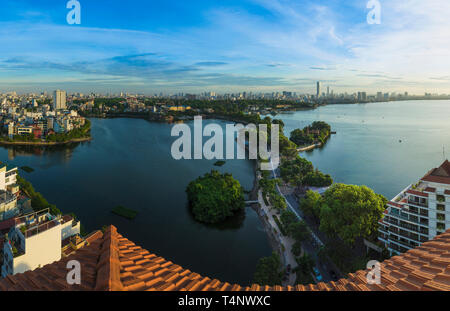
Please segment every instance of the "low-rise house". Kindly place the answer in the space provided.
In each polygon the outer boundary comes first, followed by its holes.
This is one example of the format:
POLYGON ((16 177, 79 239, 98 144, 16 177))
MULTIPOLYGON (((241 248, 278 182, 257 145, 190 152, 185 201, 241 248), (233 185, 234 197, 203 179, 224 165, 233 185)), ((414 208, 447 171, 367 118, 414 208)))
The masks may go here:
POLYGON ((60 260, 62 256, 63 241, 72 237, 80 234, 80 222, 75 221, 71 216, 63 216, 65 217, 51 215, 48 209, 42 211, 15 218, 15 222, 13 226, 5 237, 3 248, 3 264, 1 268, 1 275, 3 277, 32 270, 60 260))

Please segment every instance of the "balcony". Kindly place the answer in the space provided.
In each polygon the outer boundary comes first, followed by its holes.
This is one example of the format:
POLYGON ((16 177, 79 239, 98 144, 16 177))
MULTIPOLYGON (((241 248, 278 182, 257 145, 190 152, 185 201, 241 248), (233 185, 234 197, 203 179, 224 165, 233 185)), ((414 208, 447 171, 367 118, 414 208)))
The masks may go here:
POLYGON ((411 204, 422 207, 428 207, 428 202, 424 201, 426 202, 415 201, 415 200, 408 199, 408 204, 411 204))

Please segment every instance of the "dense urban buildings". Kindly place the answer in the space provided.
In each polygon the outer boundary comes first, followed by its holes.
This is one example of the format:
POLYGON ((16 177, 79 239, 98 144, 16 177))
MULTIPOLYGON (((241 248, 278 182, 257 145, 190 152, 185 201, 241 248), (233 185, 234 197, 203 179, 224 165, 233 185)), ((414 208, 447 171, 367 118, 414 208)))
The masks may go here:
POLYGON ((379 240, 384 243, 391 254, 399 254, 405 252, 414 248, 442 233, 450 228, 450 163, 447 159, 440 167, 432 169, 422 178, 417 183, 410 185, 389 202, 384 217, 380 222, 379 233, 380 231, 379 240))
POLYGON ((17 95, 15 92, 7 94, 0 95, 0 130, 5 138, 15 141, 20 141, 27 137, 39 140, 44 139, 49 135, 66 133, 85 125, 85 118, 79 116, 78 112, 74 110, 67 110, 66 97, 66 92, 58 90, 54 92, 52 100, 46 93, 37 94, 17 95))

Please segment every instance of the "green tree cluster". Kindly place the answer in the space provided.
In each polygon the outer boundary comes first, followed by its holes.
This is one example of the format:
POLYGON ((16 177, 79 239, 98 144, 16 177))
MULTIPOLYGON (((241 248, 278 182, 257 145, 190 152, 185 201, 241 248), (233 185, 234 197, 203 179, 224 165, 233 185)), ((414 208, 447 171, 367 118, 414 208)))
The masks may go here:
POLYGON ((332 178, 329 174, 325 174, 320 171, 317 169, 313 171, 308 173, 304 178, 303 183, 310 186, 315 187, 326 187, 330 186, 333 182, 332 178))
POLYGON ((46 140, 49 142, 64 142, 69 141, 73 139, 78 139, 83 138, 90 137, 90 134, 91 124, 90 120, 86 119, 85 123, 82 127, 74 129, 68 132, 64 133, 58 133, 47 135, 46 140))
POLYGON ((292 159, 286 159, 281 163, 280 168, 280 175, 284 182, 288 183, 297 187, 307 186, 318 187, 325 187, 329 186, 334 182, 331 176, 327 174, 326 175, 314 168, 313 164, 309 161, 297 155, 292 159))
POLYGON ((212 172, 204 175, 191 182, 186 189, 190 206, 196 220, 206 223, 219 223, 245 207, 244 194, 240 182, 233 178, 231 174, 222 174, 215 170, 210 171, 212 172))
POLYGON ((277 183, 281 182, 280 181, 279 179, 270 179, 267 171, 264 171, 262 177, 263 177, 259 182, 259 184, 262 190, 263 196, 264 198, 269 197, 270 203, 272 206, 278 210, 284 210, 288 207, 287 206, 285 199, 277 192, 276 187, 277 183))
POLYGON ((253 283, 258 284, 262 286, 269 285, 269 286, 280 285, 282 282, 282 274, 281 269, 282 271, 280 256, 276 253, 274 251, 270 257, 264 257, 259 260, 257 264, 253 279, 253 283))
POLYGON ((314 171, 314 168, 311 162, 303 158, 298 155, 294 159, 288 160, 284 160, 280 166, 280 174, 282 179, 286 182, 296 186, 300 186, 304 185, 304 179, 307 174, 314 171))
POLYGON ((297 129, 291 132, 290 139, 292 141, 299 146, 310 145, 316 143, 320 143, 324 144, 326 140, 331 134, 331 126, 323 121, 315 121, 309 126, 308 126, 303 129, 297 129))
POLYGON ((308 192, 300 206, 305 213, 317 217, 320 223, 320 231, 327 233, 330 237, 336 235, 346 243, 350 245, 354 244, 355 240, 360 237, 369 238, 373 237, 377 232, 378 226, 378 222, 384 211, 387 200, 384 196, 377 194, 372 190, 366 186, 362 186, 339 184, 334 184, 325 193, 323 197, 312 192, 308 192))
POLYGON ((298 265, 295 269, 296 275, 297 275, 296 284, 310 284, 314 283, 314 280, 311 274, 313 270, 314 264, 314 260, 308 254, 304 254, 304 255, 296 260, 298 265))

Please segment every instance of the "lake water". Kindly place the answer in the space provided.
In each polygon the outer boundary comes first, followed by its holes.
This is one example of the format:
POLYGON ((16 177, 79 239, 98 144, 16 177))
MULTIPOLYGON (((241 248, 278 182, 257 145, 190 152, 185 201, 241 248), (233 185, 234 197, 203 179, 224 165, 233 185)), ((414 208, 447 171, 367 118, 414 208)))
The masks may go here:
MULTIPOLYGON (((185 190, 189 182, 214 168, 222 172, 231 172, 247 191, 252 188, 254 179, 253 162, 246 160, 227 161, 223 167, 214 166, 215 161, 199 160, 174 160, 170 153, 172 142, 176 139, 170 136, 172 125, 152 123, 139 119, 92 119, 92 142, 81 144, 74 148, 62 147, 48 149, 44 151, 38 148, 0 148, 0 158, 18 166, 28 165, 36 170, 29 174, 22 172, 23 176, 33 183, 34 187, 65 213, 74 212, 89 232, 105 225, 114 224, 119 232, 138 245, 185 268, 209 277, 240 284, 250 284, 258 258, 271 255, 271 248, 257 214, 248 207, 243 215, 239 215, 220 227, 206 226, 195 221, 189 212, 185 190), (137 218, 131 221, 112 214, 110 209, 120 205, 139 211, 137 218)), ((205 125, 212 121, 203 121, 205 125)))
POLYGON ((341 182, 349 184, 366 185, 390 199, 410 184, 416 182, 431 169, 438 166, 444 161, 443 150, 444 145, 448 159, 450 155, 450 101, 403 101, 395 102, 343 105, 332 105, 320 107, 316 110, 300 111, 290 114, 283 114, 276 117, 284 121, 286 136, 295 128, 302 128, 318 120, 327 122, 337 134, 333 135, 323 148, 300 154, 322 171, 330 174, 336 182, 341 182))

